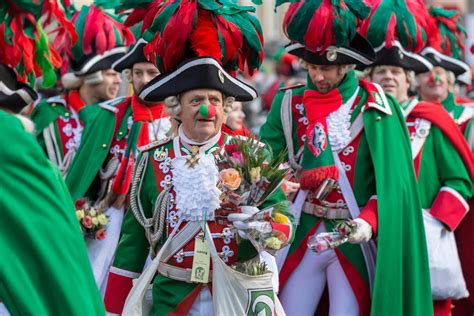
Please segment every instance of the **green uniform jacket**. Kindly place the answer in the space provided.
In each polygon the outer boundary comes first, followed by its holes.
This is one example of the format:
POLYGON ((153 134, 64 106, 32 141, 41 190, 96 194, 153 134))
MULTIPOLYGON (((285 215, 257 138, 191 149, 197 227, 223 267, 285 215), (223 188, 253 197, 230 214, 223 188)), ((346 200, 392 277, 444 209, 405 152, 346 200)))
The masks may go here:
POLYGON ((104 307, 90 267, 85 244, 75 213, 71 198, 58 171, 45 156, 33 135, 26 133, 19 119, 0 110, 0 124, 3 134, 0 140, 0 178, 2 182, 0 186, 0 251, 2 259, 0 263, 0 299, 12 315, 104 315, 104 307))
MULTIPOLYGON (((385 111, 377 106, 377 102, 366 103, 369 96, 365 88, 360 88, 358 96, 359 100, 352 114, 352 123, 363 108, 363 129, 356 158, 353 191, 359 206, 363 206, 368 196, 375 193, 377 197, 377 222, 378 230, 376 267, 370 314, 375 315, 432 315, 431 288, 430 289, 428 262, 420 202, 418 196, 409 140, 403 116, 399 107, 393 98, 387 95, 388 103, 385 111), (366 178, 363 172, 358 175, 358 169, 363 170, 373 167, 373 174, 366 178), (371 192, 370 182, 375 184, 375 192, 371 192)), ((261 141, 267 142, 276 154, 287 148, 281 116, 283 91, 276 96, 268 117, 260 132, 261 141)), ((305 118, 302 97, 304 90, 314 88, 309 78, 306 86, 293 89, 292 116, 294 154, 296 155, 301 145, 299 129, 304 129, 304 118, 298 120, 294 117, 295 113, 302 111, 305 118)), ((295 238, 295 244, 304 239, 298 237, 309 231, 317 221, 315 216, 303 214, 295 238), (312 217, 311 223, 305 223, 305 217, 312 217), (306 231, 299 234, 300 228, 306 231)), ((340 249, 360 275, 364 271, 356 259, 358 245, 346 245, 346 249, 340 249)), ((290 253, 296 249, 297 245, 290 248, 290 253)), ((359 307, 365 310, 365 306, 361 306, 359 300, 359 307)))
POLYGON ((96 107, 94 118, 88 121, 84 128, 81 140, 81 144, 71 164, 65 180, 66 184, 74 201, 88 195, 93 200, 97 199, 96 192, 98 190, 97 186, 99 185, 97 176, 109 153, 117 123, 117 112, 125 112, 125 119, 121 120, 121 126, 116 130, 125 131, 120 133, 121 137, 125 137, 127 129, 127 120, 131 113, 131 108, 128 102, 124 102, 125 98, 119 98, 93 106, 96 107), (116 107, 117 104, 122 105, 120 108, 116 107), (92 190, 93 183, 95 185, 92 190))
MULTIPOLYGON (((149 244, 146 237, 144 228, 139 224, 130 208, 125 216, 122 226, 122 234, 110 274, 104 301, 108 312, 121 313, 126 298, 132 286, 132 280, 140 276, 149 252, 149 244)), ((171 179, 171 172, 167 164, 172 160, 163 159, 160 163, 160 171, 156 171, 152 165, 156 156, 160 152, 166 152, 168 157, 174 157, 173 142, 171 141, 156 147, 156 146, 148 151, 149 155, 141 184, 139 198, 147 217, 151 217, 154 211, 156 200, 159 194, 171 179), (159 189, 156 182, 160 183, 159 189)), ((153 305, 152 315, 166 315, 171 312, 196 288, 197 284, 176 281, 161 275, 157 273, 153 285, 153 305)), ((256 255, 256 251, 249 241, 244 240, 239 244, 238 248, 230 261, 242 261, 250 259, 256 255)), ((274 204, 285 199, 284 192, 280 189, 267 200, 262 207, 274 204)), ((171 209, 167 215, 168 231, 176 220, 176 211, 171 209)), ((223 232, 221 227, 216 227, 221 231, 213 231, 214 221, 208 221, 212 232, 223 232)), ((216 246, 219 250, 222 242, 218 237, 214 237, 216 246)), ((192 257, 184 259, 183 263, 192 262, 192 257)), ((193 247, 184 246, 184 250, 193 250, 193 247)), ((236 243, 232 240, 229 245, 231 249, 236 243)), ((292 215, 286 212, 290 220, 294 220, 292 215)), ((137 157, 137 163, 141 160, 142 154, 137 157)), ((176 265, 174 258, 171 264, 176 265)), ((165 242, 164 237, 161 244, 165 242)), ((215 149, 217 145, 210 149, 215 149)))
POLYGON ((35 134, 40 145, 51 161, 60 167, 61 172, 65 175, 69 167, 71 160, 70 158, 64 159, 68 152, 74 153, 77 148, 71 148, 70 143, 74 144, 73 147, 77 147, 80 143, 83 126, 96 115, 97 106, 91 105, 86 107, 78 94, 77 89, 65 94, 43 100, 35 106, 30 116, 35 125, 35 134), (68 101, 77 103, 78 107, 84 106, 77 114, 68 103, 68 101), (70 98, 73 94, 77 98, 70 98))
POLYGON ((452 92, 448 92, 447 98, 441 102, 444 107, 455 121, 455 122, 459 127, 464 135, 468 143, 472 150, 474 150, 474 131, 473 127, 474 123, 474 102, 466 103, 467 100, 463 100, 456 98, 452 92))

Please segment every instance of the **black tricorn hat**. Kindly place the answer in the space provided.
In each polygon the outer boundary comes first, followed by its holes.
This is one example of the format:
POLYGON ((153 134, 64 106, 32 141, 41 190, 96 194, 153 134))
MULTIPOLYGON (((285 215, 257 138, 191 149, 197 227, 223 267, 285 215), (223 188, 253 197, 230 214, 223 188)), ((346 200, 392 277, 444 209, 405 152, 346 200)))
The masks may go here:
POLYGON ((112 67, 115 71, 120 72, 126 69, 131 69, 134 64, 142 62, 150 62, 146 58, 144 54, 144 48, 148 43, 144 38, 140 38, 130 49, 126 54, 119 59, 115 61, 112 67))
POLYGON ((215 89, 222 92, 227 96, 235 97, 236 101, 250 101, 256 98, 257 94, 256 90, 252 87, 233 77, 224 70, 217 60, 211 57, 198 57, 186 61, 178 66, 173 72, 161 74, 145 85, 139 94, 139 98, 147 102, 156 102, 163 101, 166 97, 175 96, 187 91, 195 89, 215 89))
POLYGON ((0 107, 11 111, 14 113, 18 113, 26 106, 34 102, 38 97, 37 93, 29 86, 26 84, 18 81, 15 72, 10 68, 6 65, 0 64, 0 107))
POLYGON ((338 47, 334 46, 330 46, 323 52, 318 51, 314 52, 309 50, 301 44, 297 43, 290 43, 285 48, 287 52, 300 58, 309 63, 319 65, 335 65, 352 64, 368 66, 375 60, 375 53, 373 48, 367 40, 363 36, 358 33, 357 32, 349 45, 338 47))
POLYGON ((389 48, 386 47, 385 43, 375 49, 376 53, 376 59, 371 66, 380 66, 384 65, 393 66, 397 66, 407 70, 413 70, 416 74, 430 71, 434 67, 429 60, 421 55, 409 52, 404 49, 403 48, 399 41, 393 41, 392 46, 389 48))
POLYGON ((430 61, 434 66, 441 67, 449 71, 453 72, 457 80, 465 84, 471 84, 471 76, 472 76, 470 68, 468 64, 462 61, 446 55, 440 52, 432 47, 426 47, 420 54, 430 61))
POLYGON ((127 48, 123 46, 119 46, 111 49, 100 55, 95 53, 89 54, 77 61, 75 60, 71 60, 71 66, 73 71, 76 76, 83 76, 94 73, 98 71, 105 70, 111 68, 114 63, 119 59, 125 55, 127 48))

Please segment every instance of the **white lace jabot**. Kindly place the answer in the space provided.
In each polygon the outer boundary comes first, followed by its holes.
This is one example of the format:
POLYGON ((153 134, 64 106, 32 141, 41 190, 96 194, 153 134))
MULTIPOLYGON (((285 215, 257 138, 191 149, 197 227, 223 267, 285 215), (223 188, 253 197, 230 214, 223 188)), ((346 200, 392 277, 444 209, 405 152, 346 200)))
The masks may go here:
POLYGON ((358 87, 353 96, 337 110, 329 115, 328 114, 327 120, 328 134, 331 147, 332 151, 336 152, 346 147, 349 143, 351 139, 350 134, 350 127, 351 109, 354 102, 359 91, 358 87))

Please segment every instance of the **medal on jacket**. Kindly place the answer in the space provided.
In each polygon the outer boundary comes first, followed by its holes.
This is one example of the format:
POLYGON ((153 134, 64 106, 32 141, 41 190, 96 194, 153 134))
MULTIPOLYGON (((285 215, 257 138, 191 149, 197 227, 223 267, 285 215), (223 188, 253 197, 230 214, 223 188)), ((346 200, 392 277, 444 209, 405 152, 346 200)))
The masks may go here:
POLYGON ((186 166, 187 164, 190 168, 194 168, 195 166, 198 162, 200 158, 199 155, 199 147, 197 146, 192 146, 192 151, 190 155, 186 157, 186 166))
MULTIPOLYGON (((198 234, 195 239, 194 254, 191 275, 191 282, 202 283, 209 283, 210 261, 210 250, 204 234, 198 234)), ((212 236, 209 237, 212 238, 212 236)))

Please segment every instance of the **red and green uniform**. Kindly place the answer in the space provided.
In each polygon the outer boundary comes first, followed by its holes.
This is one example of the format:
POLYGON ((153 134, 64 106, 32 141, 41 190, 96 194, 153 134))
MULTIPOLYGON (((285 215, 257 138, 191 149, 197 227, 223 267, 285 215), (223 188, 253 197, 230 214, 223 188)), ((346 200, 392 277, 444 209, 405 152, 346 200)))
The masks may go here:
MULTIPOLYGON (((122 234, 113 265, 110 271, 105 300, 107 312, 121 313, 127 296, 132 287, 132 280, 140 276, 149 253, 150 246, 146 237, 144 228, 137 221, 133 213, 129 210, 125 216, 122 228, 122 234)), ((143 207, 146 217, 152 216, 158 194, 171 185, 172 177, 171 162, 175 155, 173 140, 164 143, 146 146, 143 150, 149 154, 145 169, 140 191, 137 196, 143 207)), ((153 309, 150 315, 167 315, 173 312, 177 313, 186 314, 199 293, 202 285, 173 280, 158 273, 153 282, 153 309)), ((212 221, 207 221, 217 250, 228 265, 254 257, 257 253, 247 240, 237 244, 230 226, 212 221)), ((191 269, 193 260, 194 238, 181 249, 175 252, 167 264, 177 268, 191 269)), ((174 203, 175 193, 171 187, 171 205, 166 215, 166 234, 158 244, 162 245, 173 229, 178 224, 179 214, 174 203)), ((228 136, 223 133, 217 142, 206 153, 213 153, 220 149, 228 140, 228 136)), ((287 224, 273 224, 274 228, 282 231, 291 239, 292 224, 288 222, 287 224)), ((284 193, 280 190, 265 203, 270 205, 284 200, 284 193)), ((179 141, 178 145, 183 156, 191 152, 179 141)), ((185 226, 186 222, 182 222, 180 229, 185 226)), ((142 158, 139 154, 137 161, 142 158)))
MULTIPOLYGON (((468 263, 473 260, 470 249, 472 248, 472 240, 469 235, 471 229, 474 224, 472 214, 468 213, 470 207, 468 202, 472 195, 473 158, 472 153, 458 129, 446 112, 439 109, 439 105, 413 100, 402 106, 407 117, 407 125, 412 143, 420 143, 413 146, 416 150, 416 156, 413 160, 418 180, 418 186, 420 194, 421 206, 425 209, 429 209, 431 214, 445 225, 449 230, 456 231, 458 248, 464 275, 468 289, 474 286, 472 278, 472 266, 468 263), (423 119, 430 122, 429 127, 423 127, 423 119)), ((451 313, 451 300, 445 302, 437 301, 435 305, 435 311, 447 315, 451 313)))
MULTIPOLYGON (((380 89, 371 84, 358 81, 353 72, 349 72, 338 87, 340 98, 334 102, 345 103, 359 89, 351 110, 351 139, 347 145, 337 153, 345 170, 356 200, 361 210, 360 216, 372 226, 378 243, 372 299, 370 295, 368 275, 360 245, 346 244, 336 250, 337 256, 357 300, 361 315, 381 315, 385 314, 398 315, 432 315, 427 252, 415 177, 412 166, 410 146, 403 116, 395 101, 389 96, 385 97, 380 89)), ((302 155, 308 121, 303 96, 306 89, 316 90, 309 77, 306 86, 292 89, 289 121, 281 114, 287 111, 283 102, 286 90, 277 94, 266 122, 261 128, 260 135, 262 141, 267 142, 276 154, 288 147, 293 150, 294 161, 289 157, 290 163, 298 165, 302 155), (291 131, 290 136, 285 136, 284 130, 291 131)), ((295 238, 280 276, 282 288, 303 257, 307 248, 307 238, 313 234, 320 223, 324 222, 328 231, 332 229, 331 221, 303 211, 295 238)), ((340 192, 334 189, 326 199, 334 209, 348 207, 340 192)), ((311 198, 315 192, 309 192, 306 204, 318 203, 311 198)), ((303 161, 304 170, 309 168, 314 161, 303 161)), ((301 288, 293 291, 303 290, 303 283, 301 288)))
POLYGON ((78 90, 72 90, 69 93, 43 100, 35 106, 30 116, 35 124, 36 134, 38 141, 50 160, 59 167, 62 174, 66 174, 77 150, 79 146, 84 125, 84 122, 93 116, 93 108, 86 108, 84 102, 81 98, 78 90))
POLYGON ((81 144, 71 165, 65 180, 74 200, 87 196, 95 201, 104 197, 105 191, 102 196, 98 196, 101 187, 114 180, 115 175, 119 174, 120 178, 113 182, 114 193, 121 195, 127 195, 132 173, 134 157, 138 147, 149 143, 159 138, 164 138, 169 130, 171 125, 163 110, 163 106, 159 104, 148 107, 141 104, 135 96, 119 98, 95 105, 95 115, 84 128, 81 144), (111 174, 109 178, 100 179, 99 172, 111 174))
POLYGON ((439 110, 438 105, 412 100, 403 107, 412 144, 421 140, 414 153, 414 166, 418 181, 421 205, 425 209, 430 209, 431 214, 446 225, 450 230, 455 230, 468 211, 467 201, 472 195, 472 156, 468 149, 462 151, 459 147, 466 147, 458 133, 451 135, 443 131, 442 127, 452 125, 448 115, 444 115, 445 111, 439 110), (423 116, 423 110, 436 113, 439 119, 424 127, 421 122, 428 119, 423 116))
POLYGON ((0 264, 0 302, 4 303, 11 315, 104 315, 104 309, 99 292, 93 278, 87 257, 85 245, 75 213, 74 206, 63 180, 57 169, 46 157, 34 136, 26 132, 17 117, 0 110, 0 122, 2 133, 0 150, 1 176, 0 192, 2 197, 0 201, 0 250, 2 257, 0 264))
POLYGON ((441 102, 443 106, 453 119, 458 126, 470 145, 472 151, 474 148, 474 132, 473 128, 474 116, 474 102, 468 102, 469 100, 462 99, 455 97, 452 92, 448 92, 448 96, 441 102))

